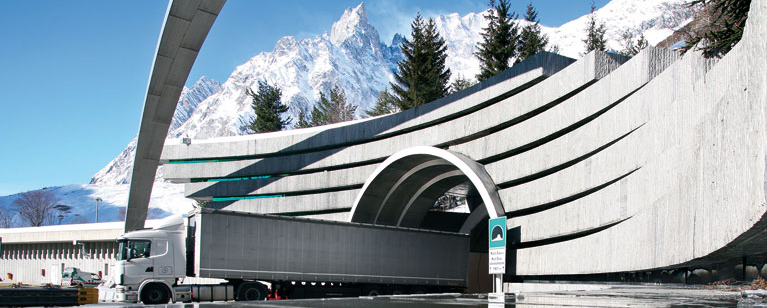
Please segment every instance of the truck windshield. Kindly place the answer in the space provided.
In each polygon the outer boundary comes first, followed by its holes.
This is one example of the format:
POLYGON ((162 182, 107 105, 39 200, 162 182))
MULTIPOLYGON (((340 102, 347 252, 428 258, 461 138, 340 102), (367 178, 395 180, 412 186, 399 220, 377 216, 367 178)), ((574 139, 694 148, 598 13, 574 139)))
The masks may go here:
POLYGON ((150 256, 150 250, 151 242, 148 240, 120 240, 119 243, 119 249, 118 260, 127 260, 137 258, 145 258, 150 256))

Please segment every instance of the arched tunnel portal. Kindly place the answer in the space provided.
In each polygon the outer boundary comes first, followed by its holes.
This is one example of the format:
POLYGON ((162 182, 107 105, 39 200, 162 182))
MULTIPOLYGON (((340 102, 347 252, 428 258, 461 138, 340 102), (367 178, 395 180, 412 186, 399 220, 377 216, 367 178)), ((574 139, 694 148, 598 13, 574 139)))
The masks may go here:
POLYGON ((356 199, 351 211, 349 221, 354 222, 464 233, 472 235, 472 252, 486 252, 487 218, 493 218, 505 215, 495 184, 482 165, 461 154, 433 147, 420 146, 406 149, 391 156, 380 165, 368 178, 356 199), (462 184, 468 186, 467 201, 470 213, 458 213, 434 211, 433 207, 437 199, 453 188, 462 184))

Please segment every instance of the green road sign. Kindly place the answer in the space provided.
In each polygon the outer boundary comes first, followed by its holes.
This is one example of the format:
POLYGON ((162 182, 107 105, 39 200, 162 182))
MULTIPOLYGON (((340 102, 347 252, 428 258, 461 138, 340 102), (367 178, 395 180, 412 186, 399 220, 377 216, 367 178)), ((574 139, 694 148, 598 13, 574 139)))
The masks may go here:
POLYGON ((489 248, 506 248, 506 232, 507 234, 506 225, 506 217, 500 217, 498 218, 489 219, 489 248))
POLYGON ((500 217, 498 218, 489 219, 488 224, 489 222, 489 243, 488 266, 489 274, 503 275, 505 273, 506 249, 506 217, 500 217))

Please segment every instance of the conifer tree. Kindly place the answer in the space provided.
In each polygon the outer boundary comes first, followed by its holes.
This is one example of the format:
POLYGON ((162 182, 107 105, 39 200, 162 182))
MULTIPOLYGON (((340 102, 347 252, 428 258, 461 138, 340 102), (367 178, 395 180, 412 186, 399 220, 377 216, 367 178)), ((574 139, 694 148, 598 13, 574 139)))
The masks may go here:
POLYGON ((396 100, 397 107, 404 111, 440 98, 448 94, 448 84, 450 77, 450 70, 446 68, 447 48, 445 41, 440 37, 433 19, 423 20, 419 13, 411 24, 412 31, 410 40, 404 39, 401 48, 404 59, 398 63, 399 72, 395 73, 395 82, 390 84, 396 100))
POLYGON ((518 56, 516 62, 517 63, 529 58, 542 51, 544 51, 549 41, 548 37, 544 34, 541 33, 541 28, 537 17, 538 13, 534 8, 531 1, 527 6, 527 10, 524 19, 530 23, 522 28, 518 53, 518 56))
POLYGON ((750 9, 751 0, 693 0, 688 4, 692 7, 701 7, 701 11, 705 14, 710 15, 708 19, 708 24, 704 25, 702 30, 692 34, 688 39, 686 44, 682 49, 683 53, 697 46, 697 50, 702 50, 705 57, 721 57, 732 49, 740 40, 743 34, 749 9, 750 9))
POLYGON ((345 93, 340 87, 336 86, 330 90, 330 100, 324 93, 320 93, 320 100, 316 106, 313 109, 309 117, 309 122, 310 126, 317 126, 336 123, 346 121, 353 120, 357 106, 352 105, 347 103, 345 93))
POLYGON ((281 99, 281 89, 271 86, 265 81, 258 81, 258 92, 253 92, 250 88, 245 91, 252 99, 251 107, 255 113, 256 117, 248 126, 250 130, 256 133, 279 131, 285 128, 291 122, 290 118, 284 119, 281 118, 282 114, 288 111, 288 107, 282 104, 281 99))
POLYGON ((305 111, 301 110, 298 115, 298 120, 296 124, 295 123, 295 128, 303 128, 312 127, 312 126, 308 117, 308 116, 305 111))
POLYGON ((606 41, 605 36, 606 30, 606 26, 598 21, 595 13, 596 9, 594 1, 592 0, 591 5, 591 11, 588 22, 586 32, 587 30, 587 38, 583 42, 585 43, 586 47, 584 55, 595 50, 606 51, 606 41))
POLYGON ((399 108, 397 106, 397 98, 393 95, 387 90, 380 92, 376 102, 372 109, 365 111, 368 116, 375 116, 393 113, 399 111, 399 108))
POLYGON ((510 11, 510 5, 508 0, 500 0, 496 5, 495 0, 490 0, 491 11, 485 17, 489 22, 482 35, 483 41, 478 44, 475 54, 480 61, 480 73, 476 77, 480 82, 495 75, 505 70, 510 66, 510 62, 517 54, 517 50, 520 37, 519 32, 519 26, 513 21, 517 16, 510 11))
POLYGON ((470 87, 474 85, 474 84, 475 83, 470 80, 466 79, 462 76, 459 75, 453 82, 450 87, 450 94, 455 93, 470 87))
POLYGON ((635 42, 630 31, 626 30, 622 35, 623 45, 623 49, 618 53, 625 56, 633 56, 637 54, 642 50, 650 45, 642 33, 639 38, 635 42))

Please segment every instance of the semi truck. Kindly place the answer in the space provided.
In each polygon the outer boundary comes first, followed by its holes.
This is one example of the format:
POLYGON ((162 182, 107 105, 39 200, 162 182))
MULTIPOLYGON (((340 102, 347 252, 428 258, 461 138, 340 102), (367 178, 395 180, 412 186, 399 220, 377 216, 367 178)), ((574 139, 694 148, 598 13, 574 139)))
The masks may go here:
POLYGON ((187 215, 186 219, 180 216, 172 217, 151 229, 128 232, 118 238, 119 247, 118 260, 115 264, 113 281, 100 287, 101 301, 138 302, 149 304, 185 301, 260 300, 266 299, 326 297, 462 291, 467 287, 469 248, 469 235, 464 234, 325 220, 258 214, 200 208, 187 215), (184 284, 190 277, 221 279, 219 284, 184 284))

